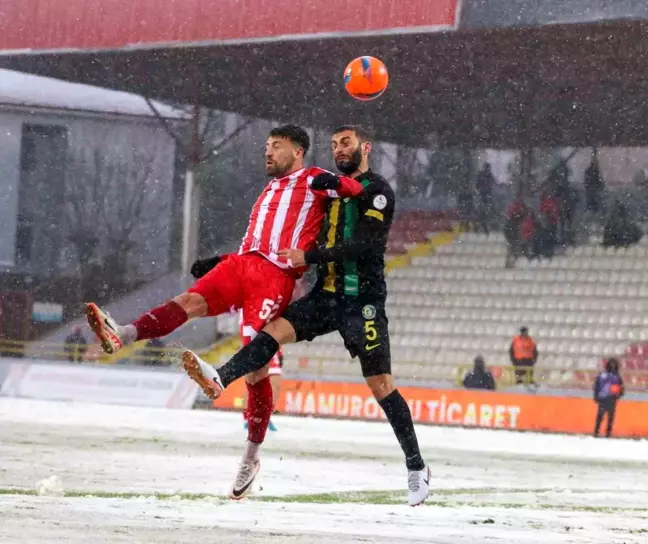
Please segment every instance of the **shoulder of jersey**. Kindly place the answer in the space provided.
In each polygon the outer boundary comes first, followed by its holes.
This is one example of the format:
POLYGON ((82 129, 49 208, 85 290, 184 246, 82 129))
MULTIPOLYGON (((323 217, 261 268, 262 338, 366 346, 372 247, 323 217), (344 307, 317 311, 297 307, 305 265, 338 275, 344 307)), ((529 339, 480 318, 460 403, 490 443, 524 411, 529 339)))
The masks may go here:
POLYGON ((388 181, 378 173, 371 171, 369 176, 369 180, 373 186, 374 185, 377 190, 381 192, 387 196, 394 197, 394 193, 392 188, 388 181))
POLYGON ((326 173, 329 171, 317 166, 313 166, 306 168, 306 169, 304 173, 307 175, 311 176, 315 176, 322 173, 326 173))

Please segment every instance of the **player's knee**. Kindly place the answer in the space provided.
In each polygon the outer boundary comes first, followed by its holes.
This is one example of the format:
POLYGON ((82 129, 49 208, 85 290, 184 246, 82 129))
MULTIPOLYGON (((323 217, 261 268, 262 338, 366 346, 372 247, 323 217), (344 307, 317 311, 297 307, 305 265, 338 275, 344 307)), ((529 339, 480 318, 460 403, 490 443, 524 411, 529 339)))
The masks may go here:
POLYGON ((180 306, 181 306, 186 313, 189 319, 204 317, 208 314, 208 306, 204 298, 198 293, 186 292, 172 299, 180 306))
POLYGON ((268 376, 269 368, 269 364, 261 369, 248 374, 245 377, 246 382, 252 385, 256 384, 264 379, 268 376))
POLYGON ((294 329, 290 322, 283 318, 279 318, 269 323, 264 327, 263 331, 271 336, 281 345, 292 343, 296 342, 296 334, 294 329))
POLYGON ((366 381, 374 397, 378 402, 385 398, 395 390, 393 378, 391 374, 382 374, 380 375, 367 377, 366 381))

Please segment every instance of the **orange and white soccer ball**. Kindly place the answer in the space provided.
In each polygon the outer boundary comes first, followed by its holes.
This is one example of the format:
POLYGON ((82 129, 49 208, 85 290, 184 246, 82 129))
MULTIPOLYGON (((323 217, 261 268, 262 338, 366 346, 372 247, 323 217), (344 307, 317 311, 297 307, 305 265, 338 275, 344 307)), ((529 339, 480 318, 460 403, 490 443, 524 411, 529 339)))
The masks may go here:
POLYGON ((389 75, 386 67, 382 61, 374 57, 368 56, 362 56, 351 61, 347 66, 344 72, 344 82, 346 90, 353 98, 364 101, 374 100, 384 93, 388 85, 389 79, 389 75))

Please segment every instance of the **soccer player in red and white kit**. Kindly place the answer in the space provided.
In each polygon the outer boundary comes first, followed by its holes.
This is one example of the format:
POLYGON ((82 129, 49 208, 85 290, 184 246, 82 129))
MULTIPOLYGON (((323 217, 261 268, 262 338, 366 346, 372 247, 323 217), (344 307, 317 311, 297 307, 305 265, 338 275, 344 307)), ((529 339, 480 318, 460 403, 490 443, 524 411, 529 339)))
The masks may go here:
MULTIPOLYGON (((249 341, 271 320, 282 313, 291 300, 296 280, 306 268, 293 268, 286 258, 279 255, 279 251, 288 248, 306 251, 314 248, 331 198, 358 196, 364 190, 360 183, 348 177, 339 177, 316 167, 305 168, 303 162, 310 145, 307 131, 293 125, 287 125, 270 130, 266 145, 266 173, 272 178, 253 206, 248 227, 238 254, 227 255, 188 290, 166 303, 145 313, 131 324, 120 326, 94 303, 87 304, 86 311, 89 324, 107 353, 114 353, 134 341, 163 337, 193 318, 215 316, 239 308, 243 314, 242 336, 249 341)), ((249 425, 247 446, 230 496, 236 500, 246 495, 259 470, 258 450, 265 437, 274 404, 268 366, 247 376, 249 425)))

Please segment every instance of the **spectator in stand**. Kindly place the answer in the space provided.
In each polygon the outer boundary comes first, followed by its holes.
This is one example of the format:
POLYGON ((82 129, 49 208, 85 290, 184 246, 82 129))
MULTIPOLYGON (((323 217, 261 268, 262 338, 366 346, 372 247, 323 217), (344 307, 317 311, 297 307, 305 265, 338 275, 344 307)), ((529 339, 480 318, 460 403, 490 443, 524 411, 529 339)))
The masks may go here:
POLYGON ((573 220, 578 203, 578 193, 574 187, 570 184, 570 172, 566 161, 563 159, 555 166, 549 174, 547 181, 552 189, 552 191, 558 201, 560 213, 560 239, 563 245, 573 244, 572 232, 573 220))
POLYGON ((508 244, 507 267, 512 266, 512 262, 523 254, 523 247, 520 235, 520 230, 521 224, 529 211, 522 194, 520 192, 513 202, 512 202, 507 210, 507 218, 504 230, 505 238, 508 244))
POLYGON ((478 173, 475 185, 479 199, 479 214, 488 221, 489 221, 492 215, 492 193, 496 180, 492 172, 492 169, 490 163, 486 162, 478 173))
POLYGON ((550 191, 548 187, 545 187, 541 193, 540 208, 540 213, 554 237, 557 238, 558 229, 560 221, 560 210, 558 201, 554 194, 550 191))
POLYGON ((628 247, 639 242, 643 235, 638 225, 632 220, 626 207, 621 203, 617 201, 614 206, 608 218, 604 227, 603 240, 603 246, 617 248, 628 247))
POLYGON ((586 207, 586 211, 596 215, 600 214, 603 209, 603 193, 605 189, 605 184, 598 163, 596 150, 593 151, 591 163, 585 171, 584 180, 584 186, 586 207))
POLYGON ((542 216, 535 223, 532 245, 532 258, 546 258, 550 259, 554 256, 554 252, 557 241, 555 235, 555 231, 547 221, 546 217, 542 216))
POLYGON ((64 351, 68 360, 72 362, 82 362, 85 354, 88 348, 87 341, 83 335, 80 326, 74 326, 70 334, 65 339, 64 351))
POLYGON ((468 188, 466 188, 459 193, 457 197, 457 206, 462 227, 466 228, 466 227, 470 228, 475 217, 474 203, 472 191, 468 188))
POLYGON ((495 390, 496 388, 494 379, 491 373, 486 368, 484 358, 480 355, 475 358, 473 370, 464 376, 463 384, 466 389, 474 389, 495 390))
POLYGON ((457 205, 463 227, 467 227, 475 232, 482 232, 489 236, 490 229, 488 216, 481 204, 476 210, 472 190, 471 188, 466 188, 460 192, 457 198, 457 205))
POLYGON ((512 201, 507 210, 506 214, 508 219, 516 217, 521 217, 528 211, 528 207, 525 200, 524 196, 522 192, 518 192, 516 199, 512 201))
POLYGON ((597 377, 594 384, 594 400, 598 406, 595 424, 594 436, 598 437, 603 418, 607 413, 607 423, 606 436, 610 437, 612 433, 617 401, 624 395, 624 387, 622 379, 619 373, 619 363, 617 359, 611 358, 606 362, 605 371, 601 372, 597 377))
POLYGON ((521 254, 530 259, 534 256, 534 242, 537 231, 537 223, 535 215, 532 210, 527 210, 527 211, 520 221, 519 233, 519 237, 521 254))
POLYGON ((527 326, 520 329, 520 334, 514 337, 510 347, 510 359, 512 364, 515 368, 516 382, 518 384, 526 383, 535 385, 533 373, 533 368, 537 361, 538 355, 537 345, 533 339, 529 334, 527 326))
POLYGON ((567 186, 569 190, 568 195, 568 203, 564 213, 564 220, 565 222, 564 227, 566 244, 575 245, 574 222, 580 199, 580 195, 578 190, 572 183, 567 186))

